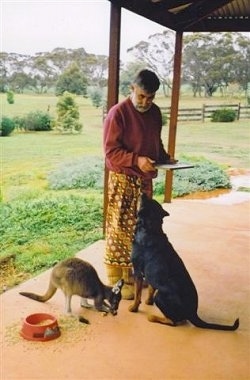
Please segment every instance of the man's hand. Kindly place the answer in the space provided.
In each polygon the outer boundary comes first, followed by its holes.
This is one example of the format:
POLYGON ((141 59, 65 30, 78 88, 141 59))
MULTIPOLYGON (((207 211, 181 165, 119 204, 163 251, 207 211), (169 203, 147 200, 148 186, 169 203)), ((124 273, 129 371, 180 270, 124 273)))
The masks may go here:
POLYGON ((155 161, 151 159, 149 157, 141 156, 140 156, 139 155, 137 164, 139 168, 142 172, 147 172, 154 171, 156 170, 154 166, 155 161))

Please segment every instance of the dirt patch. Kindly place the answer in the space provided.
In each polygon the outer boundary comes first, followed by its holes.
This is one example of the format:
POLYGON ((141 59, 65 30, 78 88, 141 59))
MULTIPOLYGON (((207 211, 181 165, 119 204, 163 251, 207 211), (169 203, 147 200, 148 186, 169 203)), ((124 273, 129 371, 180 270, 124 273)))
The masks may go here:
POLYGON ((18 321, 10 325, 6 326, 5 333, 5 342, 8 346, 22 343, 22 348, 26 351, 30 350, 33 351, 35 346, 40 349, 48 350, 48 343, 49 347, 53 347, 53 351, 62 350, 62 344, 74 344, 81 341, 85 340, 87 335, 91 329, 87 327, 90 325, 79 323, 78 317, 74 316, 70 316, 60 315, 58 319, 58 323, 61 333, 60 337, 54 340, 52 340, 44 345, 44 342, 36 341, 31 341, 23 339, 20 335, 20 331, 22 326, 22 322, 18 321))

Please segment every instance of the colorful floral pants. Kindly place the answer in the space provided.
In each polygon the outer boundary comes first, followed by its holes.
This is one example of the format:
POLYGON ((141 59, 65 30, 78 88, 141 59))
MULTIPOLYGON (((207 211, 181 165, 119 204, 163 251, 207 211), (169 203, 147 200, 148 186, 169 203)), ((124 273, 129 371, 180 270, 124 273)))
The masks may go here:
POLYGON ((152 196, 152 180, 143 180, 136 176, 121 174, 112 172, 109 172, 108 189, 108 204, 106 218, 106 243, 104 261, 105 264, 109 265, 125 267, 131 267, 131 255, 132 243, 136 221, 136 217, 141 193, 145 192, 150 196, 152 196))

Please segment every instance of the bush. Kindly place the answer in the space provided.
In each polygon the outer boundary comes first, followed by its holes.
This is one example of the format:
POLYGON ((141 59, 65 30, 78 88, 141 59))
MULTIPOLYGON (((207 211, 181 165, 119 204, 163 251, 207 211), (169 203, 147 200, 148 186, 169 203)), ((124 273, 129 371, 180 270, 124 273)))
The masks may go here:
POLYGON ((8 117, 4 116, 1 118, 0 125, 0 136, 8 136, 13 132, 15 128, 15 124, 14 120, 8 117))
POLYGON ((7 102, 10 104, 14 104, 14 93, 12 91, 8 91, 7 94, 7 102))
MULTIPOLYGON (((197 159, 197 160, 185 158, 181 161, 192 164, 196 166, 193 168, 182 170, 176 170, 174 173, 173 186, 173 190, 172 194, 173 198, 183 196, 191 193, 203 191, 209 191, 220 188, 224 188, 226 189, 231 188, 230 178, 219 165, 210 161, 203 159, 197 159)), ((165 173, 159 173, 159 175, 155 182, 154 186, 155 190, 155 194, 159 195, 163 195, 165 186, 165 173)))
POLYGON ((97 88, 94 88, 94 90, 93 88, 91 92, 90 90, 90 96, 93 106, 95 106, 97 108, 101 106, 102 102, 102 93, 101 89, 97 88))
POLYGON ((35 111, 27 114, 24 121, 25 126, 25 130, 32 131, 50 131, 52 128, 52 118, 49 113, 41 111, 35 111))
POLYGON ((224 108, 226 109, 220 109, 216 110, 212 113, 211 120, 213 122, 231 122, 235 120, 236 118, 236 111, 229 109, 224 108))
POLYGON ((76 161, 66 162, 61 165, 55 170, 49 173, 48 178, 49 188, 54 190, 69 189, 87 188, 98 189, 102 189, 103 187, 104 164, 102 159, 98 157, 83 157, 85 158, 76 161))
POLYGON ((24 116, 16 116, 13 118, 15 125, 15 129, 18 130, 25 130, 26 128, 26 117, 24 116))
POLYGON ((168 116, 167 113, 162 113, 162 124, 163 126, 167 125, 168 120, 168 116))
POLYGON ((80 133, 82 129, 82 125, 79 121, 80 116, 79 109, 78 105, 76 103, 71 93, 65 92, 64 93, 59 99, 56 106, 57 110, 57 115, 58 115, 57 119, 56 124, 57 129, 63 132, 69 132, 71 133, 76 132, 80 133))

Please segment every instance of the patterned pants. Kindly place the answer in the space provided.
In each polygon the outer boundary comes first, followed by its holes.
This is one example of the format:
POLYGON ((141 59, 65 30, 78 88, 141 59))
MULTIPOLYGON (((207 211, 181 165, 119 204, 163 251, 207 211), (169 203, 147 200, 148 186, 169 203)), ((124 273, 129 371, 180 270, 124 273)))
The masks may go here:
POLYGON ((152 197, 152 180, 143 180, 136 176, 128 176, 128 175, 109 172, 108 191, 108 203, 106 219, 106 243, 104 261, 105 264, 109 265, 125 267, 131 267, 132 265, 130 259, 137 212, 140 196, 143 191, 152 197))

